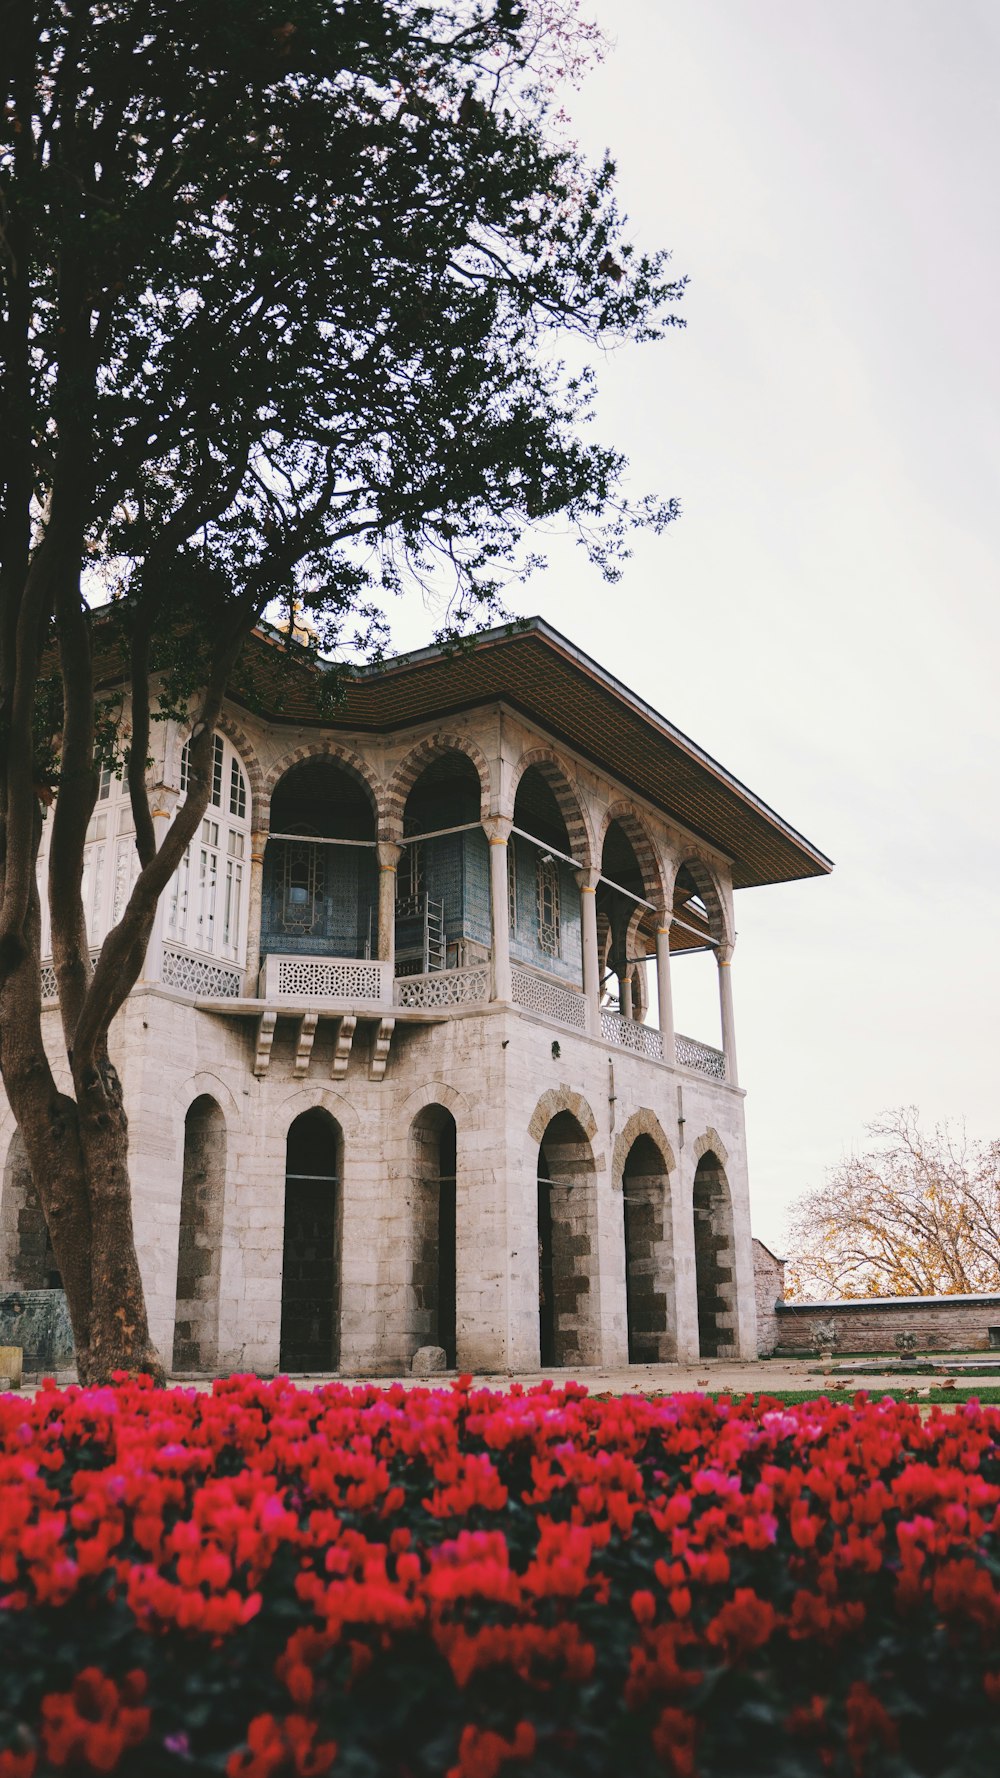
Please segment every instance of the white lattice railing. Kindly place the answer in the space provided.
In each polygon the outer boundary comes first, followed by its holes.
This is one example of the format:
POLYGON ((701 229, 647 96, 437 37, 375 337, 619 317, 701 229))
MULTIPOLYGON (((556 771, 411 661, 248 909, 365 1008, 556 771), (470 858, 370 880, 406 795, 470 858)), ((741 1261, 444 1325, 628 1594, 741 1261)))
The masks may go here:
POLYGON ((586 1001, 583 994, 563 987, 529 970, 514 965, 511 970, 512 982, 512 996, 514 1003, 524 1009, 575 1027, 582 1030, 586 1028, 587 1018, 586 1001))
POLYGON ((726 1081, 726 1065, 724 1053, 703 1043, 678 1034, 676 1038, 676 1060, 679 1065, 694 1069, 720 1081, 726 1081))
POLYGON ((604 1039, 648 1058, 658 1060, 663 1060, 662 1040, 659 1031, 607 1010, 601 1010, 601 1034, 604 1039))
MULTIPOLYGON (((58 990, 54 963, 50 957, 42 960, 40 968, 41 994, 42 1001, 55 1001, 58 996, 58 990)), ((90 953, 91 967, 95 965, 100 954, 99 949, 93 949, 90 953)))
POLYGON ((208 957, 194 955, 171 945, 163 945, 160 978, 163 985, 203 998, 240 999, 243 987, 243 972, 238 966, 208 957))
POLYGON ((261 994, 265 1000, 317 1000, 338 1002, 388 1004, 392 999, 391 964, 380 960, 360 960, 320 957, 271 955, 266 958, 261 975, 261 994))
POLYGON ((395 1004, 401 1008, 426 1009, 480 1003, 489 999, 490 987, 490 974, 487 966, 461 969, 443 970, 417 976, 401 977, 396 980, 394 990, 395 1004))

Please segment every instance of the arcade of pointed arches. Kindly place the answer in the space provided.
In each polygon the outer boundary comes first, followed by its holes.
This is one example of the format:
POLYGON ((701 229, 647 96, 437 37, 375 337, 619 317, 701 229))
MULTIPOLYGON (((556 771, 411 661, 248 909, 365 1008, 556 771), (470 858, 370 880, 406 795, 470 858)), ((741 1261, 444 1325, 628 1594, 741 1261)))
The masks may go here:
MULTIPOLYGON (((707 860, 691 851, 669 855, 655 842, 644 813, 622 798, 610 802, 596 828, 568 761, 551 745, 526 746, 512 770, 502 818, 489 762, 476 742, 460 733, 438 732, 415 743, 385 784, 361 753, 334 739, 300 744, 264 771, 244 730, 226 714, 216 732, 210 807, 163 900, 161 941, 176 952, 203 960, 200 992, 254 993, 261 956, 288 952, 390 960, 395 974, 425 974, 497 960, 492 990, 499 999, 512 995, 506 957, 530 978, 551 976, 585 997, 589 1033, 674 1062, 670 955, 688 950, 712 953, 727 966, 733 942, 726 898, 707 860), (487 870, 486 839, 507 849, 505 870, 487 870), (631 1038, 621 1022, 659 1028, 659 1044, 631 1038), (455 852, 461 847, 462 907, 454 904, 455 852), (209 960, 232 966, 231 980, 210 972, 209 960)), ((120 915, 138 870, 127 785, 106 766, 88 833, 83 893, 92 946, 96 948, 120 915)), ((725 1079, 736 1082, 728 982, 719 968, 725 1079)), ((187 743, 179 735, 171 753, 181 795, 185 791, 187 743)), ((542 981, 523 1004, 553 998, 542 981)), ((46 833, 38 867, 45 870, 46 833)))

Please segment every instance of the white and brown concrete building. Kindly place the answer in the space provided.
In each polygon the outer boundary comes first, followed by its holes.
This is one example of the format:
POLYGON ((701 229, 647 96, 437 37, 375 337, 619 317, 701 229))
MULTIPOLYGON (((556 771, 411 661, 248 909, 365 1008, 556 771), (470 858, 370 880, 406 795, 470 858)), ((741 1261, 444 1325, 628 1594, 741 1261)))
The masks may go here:
MULTIPOLYGON (((173 1369, 398 1373, 424 1344, 439 1344, 458 1367, 485 1371, 755 1354, 755 1316, 745 1137, 731 985, 734 891, 825 873, 829 861, 725 770, 541 620, 484 636, 470 654, 427 650, 349 678, 341 704, 327 709, 328 670, 315 654, 261 631, 247 673, 254 695, 233 696, 217 736, 212 805, 164 902, 144 977, 112 1031, 130 1125, 135 1227, 154 1338, 173 1369), (674 1031, 671 960, 694 949, 715 960, 721 1008, 721 1049, 674 1031)), ((19 1139, 3 1107, 0 1288, 40 1289, 55 1282, 19 1139)), ((107 771, 91 826, 85 893, 94 947, 119 914, 137 864, 124 785, 107 771)), ((165 830, 185 786, 185 728, 173 721, 158 724, 150 797, 165 830)))

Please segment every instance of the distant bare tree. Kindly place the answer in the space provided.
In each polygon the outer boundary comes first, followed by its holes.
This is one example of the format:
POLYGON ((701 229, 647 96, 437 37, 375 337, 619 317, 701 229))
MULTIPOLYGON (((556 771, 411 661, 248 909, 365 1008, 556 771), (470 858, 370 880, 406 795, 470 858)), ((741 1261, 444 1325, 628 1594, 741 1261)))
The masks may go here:
POLYGON ((786 1244, 788 1254, 787 1295, 805 1300, 922 1294, 942 1295, 1000 1290, 1000 1142, 975 1143, 946 1123, 923 1133, 916 1107, 891 1110, 866 1128, 875 1145, 842 1161, 822 1187, 806 1193, 793 1205, 786 1244))

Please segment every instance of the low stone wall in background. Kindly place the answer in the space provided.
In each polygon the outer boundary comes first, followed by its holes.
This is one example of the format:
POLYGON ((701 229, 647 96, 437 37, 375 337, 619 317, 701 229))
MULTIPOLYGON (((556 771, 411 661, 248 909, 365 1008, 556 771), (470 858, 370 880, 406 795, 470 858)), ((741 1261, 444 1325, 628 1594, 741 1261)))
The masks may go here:
POLYGON ((896 1352, 910 1343, 906 1337, 912 1335, 916 1352, 952 1352, 1000 1349, 1000 1293, 995 1294, 879 1299, 839 1300, 824 1303, 776 1302, 772 1311, 776 1333, 774 1351, 777 1356, 814 1354, 832 1330, 836 1333, 833 1350, 838 1353, 896 1352))
POLYGON ((23 1371, 25 1375, 48 1375, 73 1369, 75 1361, 71 1327, 64 1291, 54 1289, 26 1289, 0 1286, 0 1345, 20 1346, 23 1351, 23 1371))

